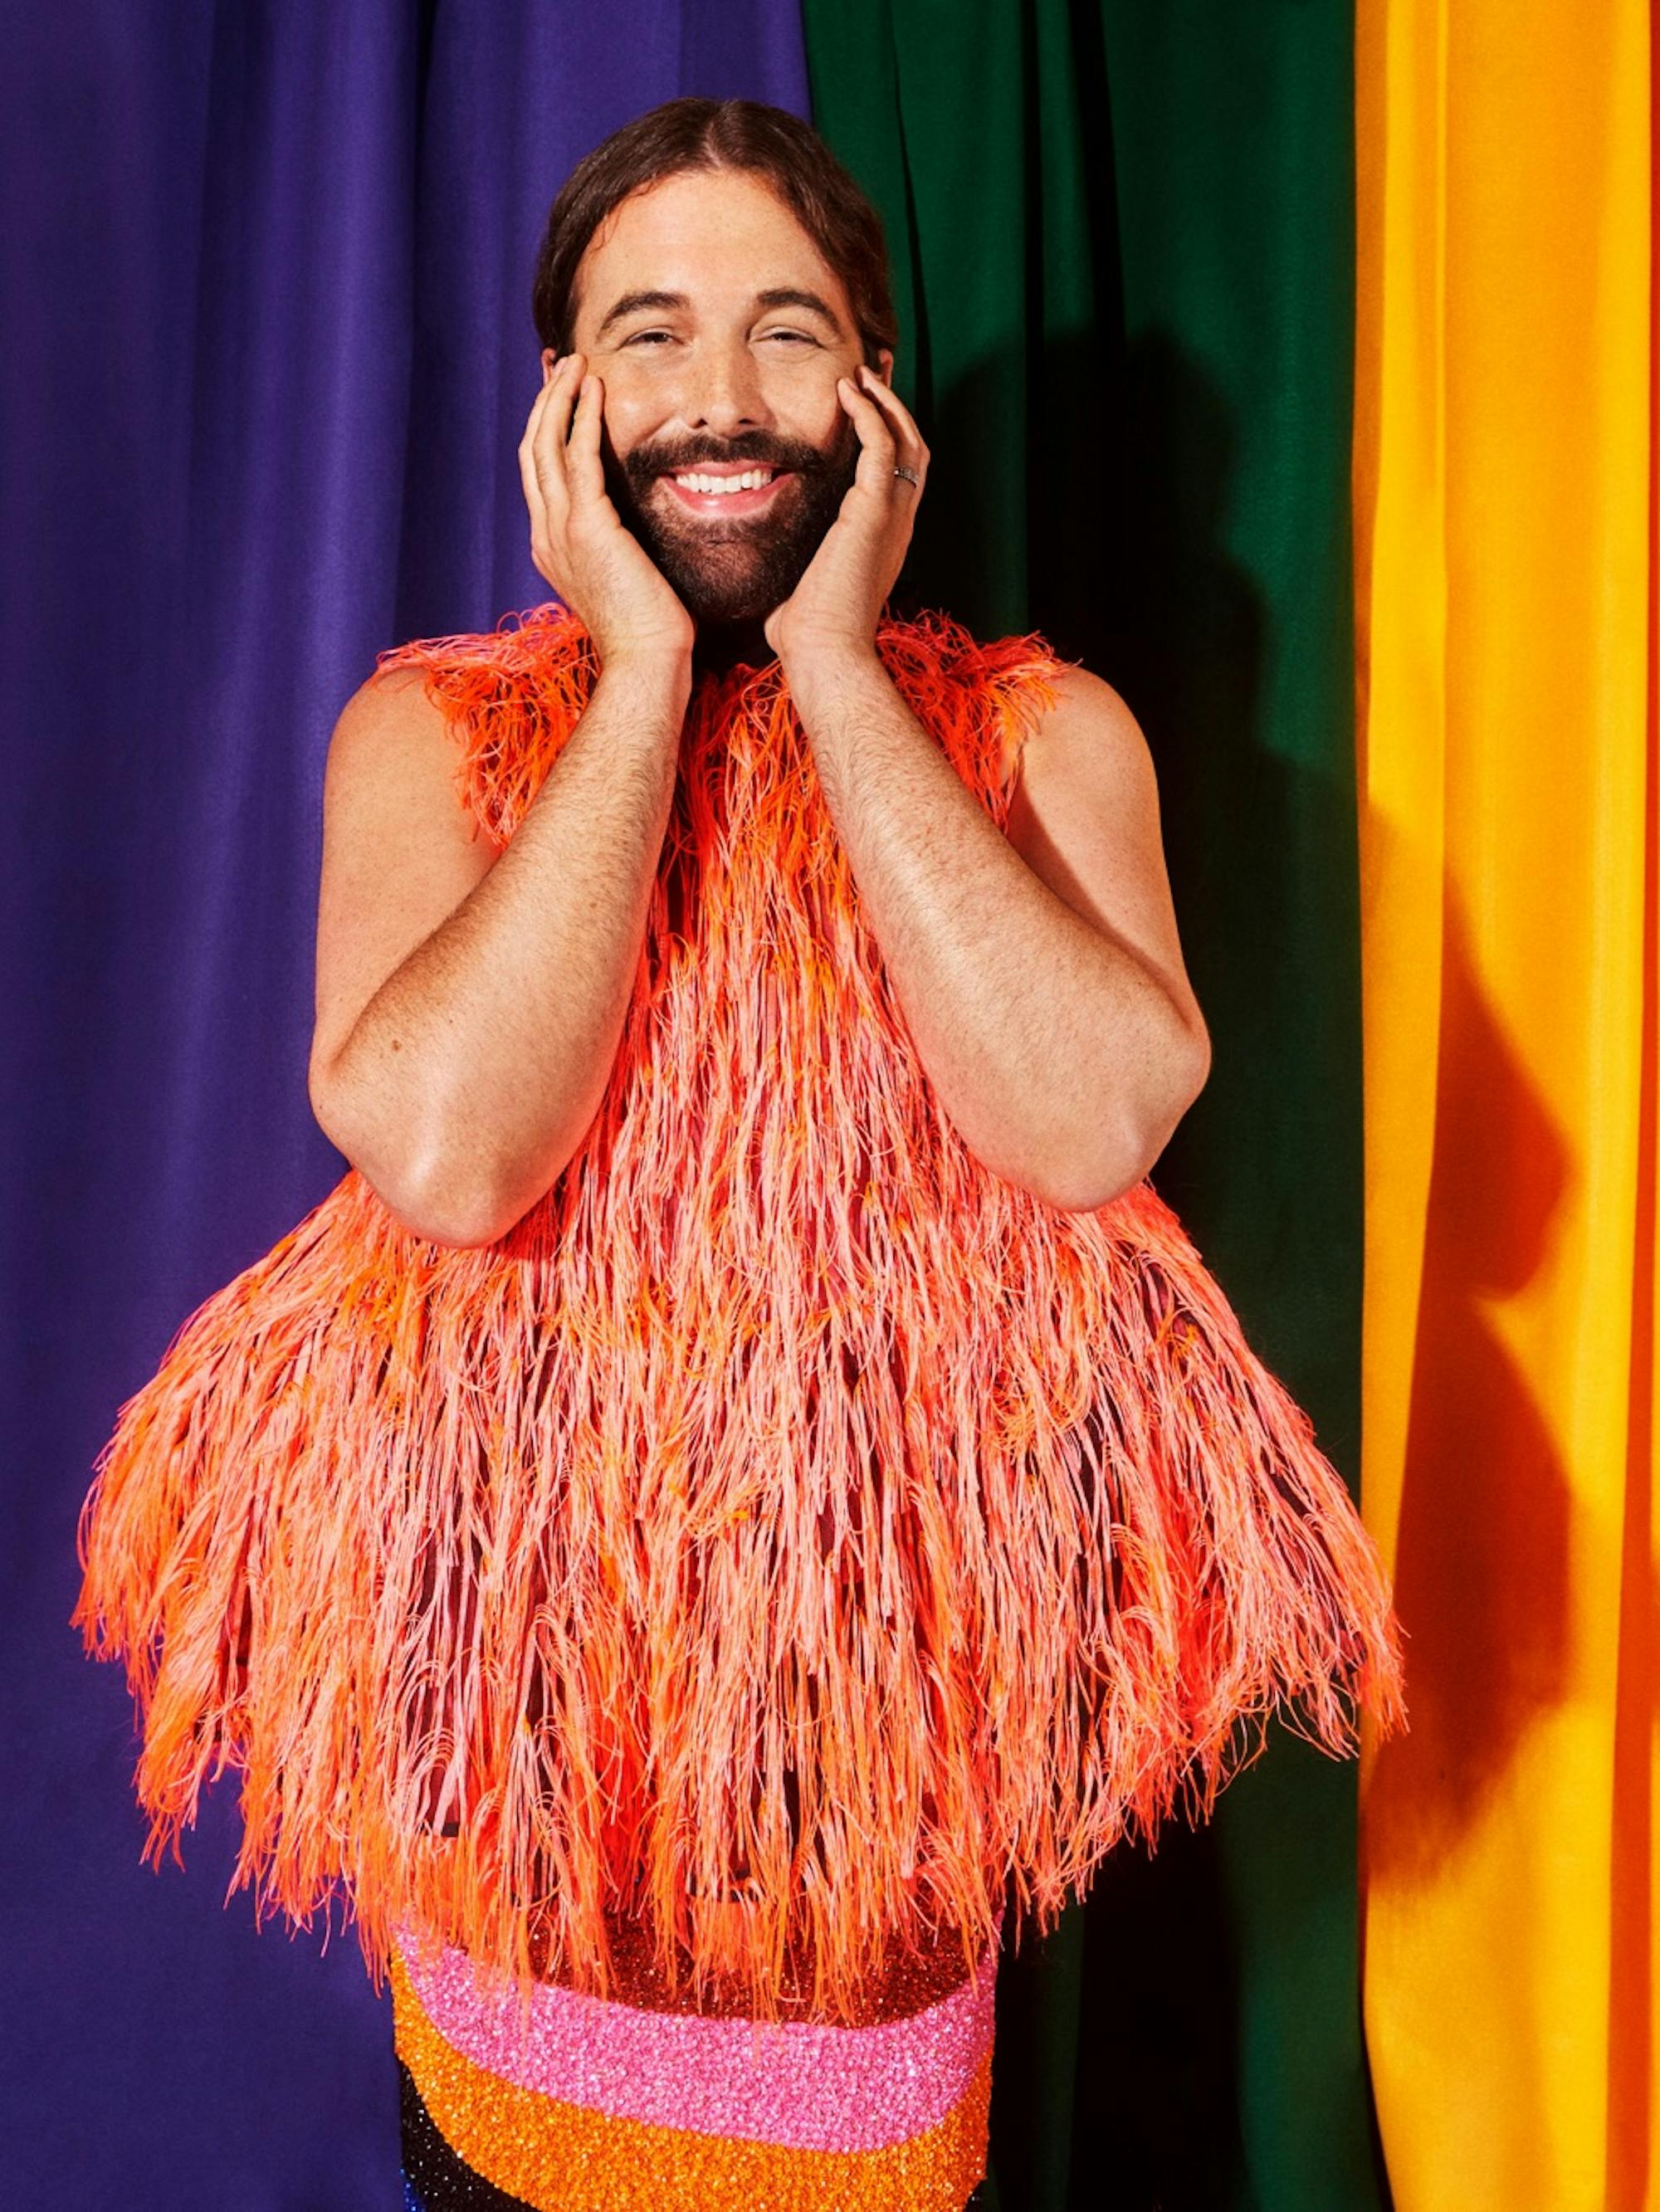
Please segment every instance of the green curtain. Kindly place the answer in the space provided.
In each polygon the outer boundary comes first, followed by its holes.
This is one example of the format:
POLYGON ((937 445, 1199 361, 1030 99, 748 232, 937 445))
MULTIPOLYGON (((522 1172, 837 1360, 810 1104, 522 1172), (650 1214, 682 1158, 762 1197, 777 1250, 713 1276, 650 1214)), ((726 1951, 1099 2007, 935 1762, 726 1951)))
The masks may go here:
MULTIPOLYGON (((1153 1172, 1235 1305, 1254 1346, 1310 1411, 1329 1455, 1357 1483, 1362 1235, 1361 1052, 1349 503, 1354 267, 1353 32, 1347 8, 1280 0, 804 0, 814 121, 883 211, 903 330, 895 378, 933 453, 902 601, 946 605, 983 635, 1035 626, 1116 685, 1141 721, 1158 768, 1165 841, 1185 954, 1216 1048, 1210 1082, 1153 1172)), ((1364 2212, 1387 2202, 1362 2043, 1357 1948, 1356 1763, 1328 1760, 1276 1723, 1263 1756, 1230 1784, 1207 1826, 1169 1824, 1155 1850, 1122 1847, 1049 1939, 1004 1958, 994 2078, 992 2199, 1007 2212, 1090 2207, 1364 2212)))

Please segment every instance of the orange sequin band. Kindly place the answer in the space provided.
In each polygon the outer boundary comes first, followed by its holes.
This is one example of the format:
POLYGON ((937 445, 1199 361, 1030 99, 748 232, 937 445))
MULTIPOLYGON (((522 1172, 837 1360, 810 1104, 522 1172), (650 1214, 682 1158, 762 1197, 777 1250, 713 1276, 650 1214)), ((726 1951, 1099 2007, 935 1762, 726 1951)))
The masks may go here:
MULTIPOLYGON (((746 2101, 745 2136, 652 2123, 542 2093, 483 2066, 447 2039, 424 2008, 403 1957, 394 1949, 391 1969, 397 2051, 429 2121, 448 2150, 485 2185, 541 2212, 750 2212, 759 2204, 782 2212, 958 2212, 986 2171, 992 2053, 988 2039, 958 2095, 936 2123, 879 2148, 842 2150, 799 2148, 800 2109, 780 2110, 768 2124, 753 2094, 746 2101), (761 2127, 775 2139, 756 2139, 761 2127)), ((952 2014, 948 2003, 927 2008, 942 2027, 949 2033, 952 2014)), ((881 2030, 837 2029, 851 2052, 859 2038, 881 2030)), ((921 2044, 908 2055, 913 2065, 927 2063, 921 2044)), ((803 2032, 773 2027, 770 2038, 803 2032)))

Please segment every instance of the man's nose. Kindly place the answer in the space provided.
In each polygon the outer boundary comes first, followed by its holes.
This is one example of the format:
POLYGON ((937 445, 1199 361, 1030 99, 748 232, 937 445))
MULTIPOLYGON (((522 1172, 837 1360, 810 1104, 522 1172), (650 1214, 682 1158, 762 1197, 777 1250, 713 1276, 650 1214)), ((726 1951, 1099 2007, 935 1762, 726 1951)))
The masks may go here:
POLYGON ((764 422, 767 415, 756 364, 747 345, 733 349, 700 349, 690 367, 682 404, 688 427, 731 435, 764 422))

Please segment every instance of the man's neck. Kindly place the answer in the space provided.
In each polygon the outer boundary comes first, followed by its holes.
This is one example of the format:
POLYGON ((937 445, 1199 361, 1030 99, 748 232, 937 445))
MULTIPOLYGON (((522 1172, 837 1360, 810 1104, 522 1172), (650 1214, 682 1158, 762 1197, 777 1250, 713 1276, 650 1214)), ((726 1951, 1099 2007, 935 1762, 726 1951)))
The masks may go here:
POLYGON ((764 635, 764 617, 753 620, 728 623, 700 623, 692 653, 694 672, 725 673, 741 664, 759 669, 777 658, 764 635))

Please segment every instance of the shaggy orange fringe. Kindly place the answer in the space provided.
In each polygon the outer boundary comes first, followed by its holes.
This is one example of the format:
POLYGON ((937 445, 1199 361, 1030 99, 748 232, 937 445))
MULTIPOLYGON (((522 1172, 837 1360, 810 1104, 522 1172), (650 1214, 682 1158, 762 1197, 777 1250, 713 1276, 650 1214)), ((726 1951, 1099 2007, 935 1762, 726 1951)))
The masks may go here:
MULTIPOLYGON (((1044 1933, 1117 1840, 1155 1835, 1182 1795, 1194 1820, 1263 1746, 1272 1713, 1335 1757, 1358 1749, 1362 1709, 1385 1735, 1405 1725, 1400 1628, 1378 1553, 1305 1415, 1248 1347, 1232 1309, 1148 1181, 1093 1214, 1057 1211, 981 1165, 944 1115, 909 1036, 776 663, 699 681, 623 1039, 596 1120, 557 1182, 505 1238, 484 1249, 447 1248, 407 1231, 355 1169, 276 1246, 180 1324, 155 1376, 123 1405, 81 1516, 79 1626, 90 1651, 124 1658, 143 1725, 135 1784, 157 1864, 224 1767, 240 1771, 243 1838, 233 1881, 299 1926, 342 1896, 378 1987, 399 1923, 463 1947, 498 1986, 550 1975, 610 1994, 609 1926, 643 1927, 672 1984, 741 1987, 756 2017, 775 2018, 789 1960, 809 1960, 815 2008, 853 2020, 860 1990, 939 1928, 962 1930, 965 1969, 991 1937, 1006 1883, 1044 1933)), ((458 739, 457 787, 501 848, 580 716, 596 672, 587 634, 555 604, 481 635, 416 641, 380 659, 422 668, 458 739)), ((1035 635, 982 646, 941 615, 882 624, 878 647, 902 695, 1001 827, 1018 757, 1061 665, 1035 635)))

